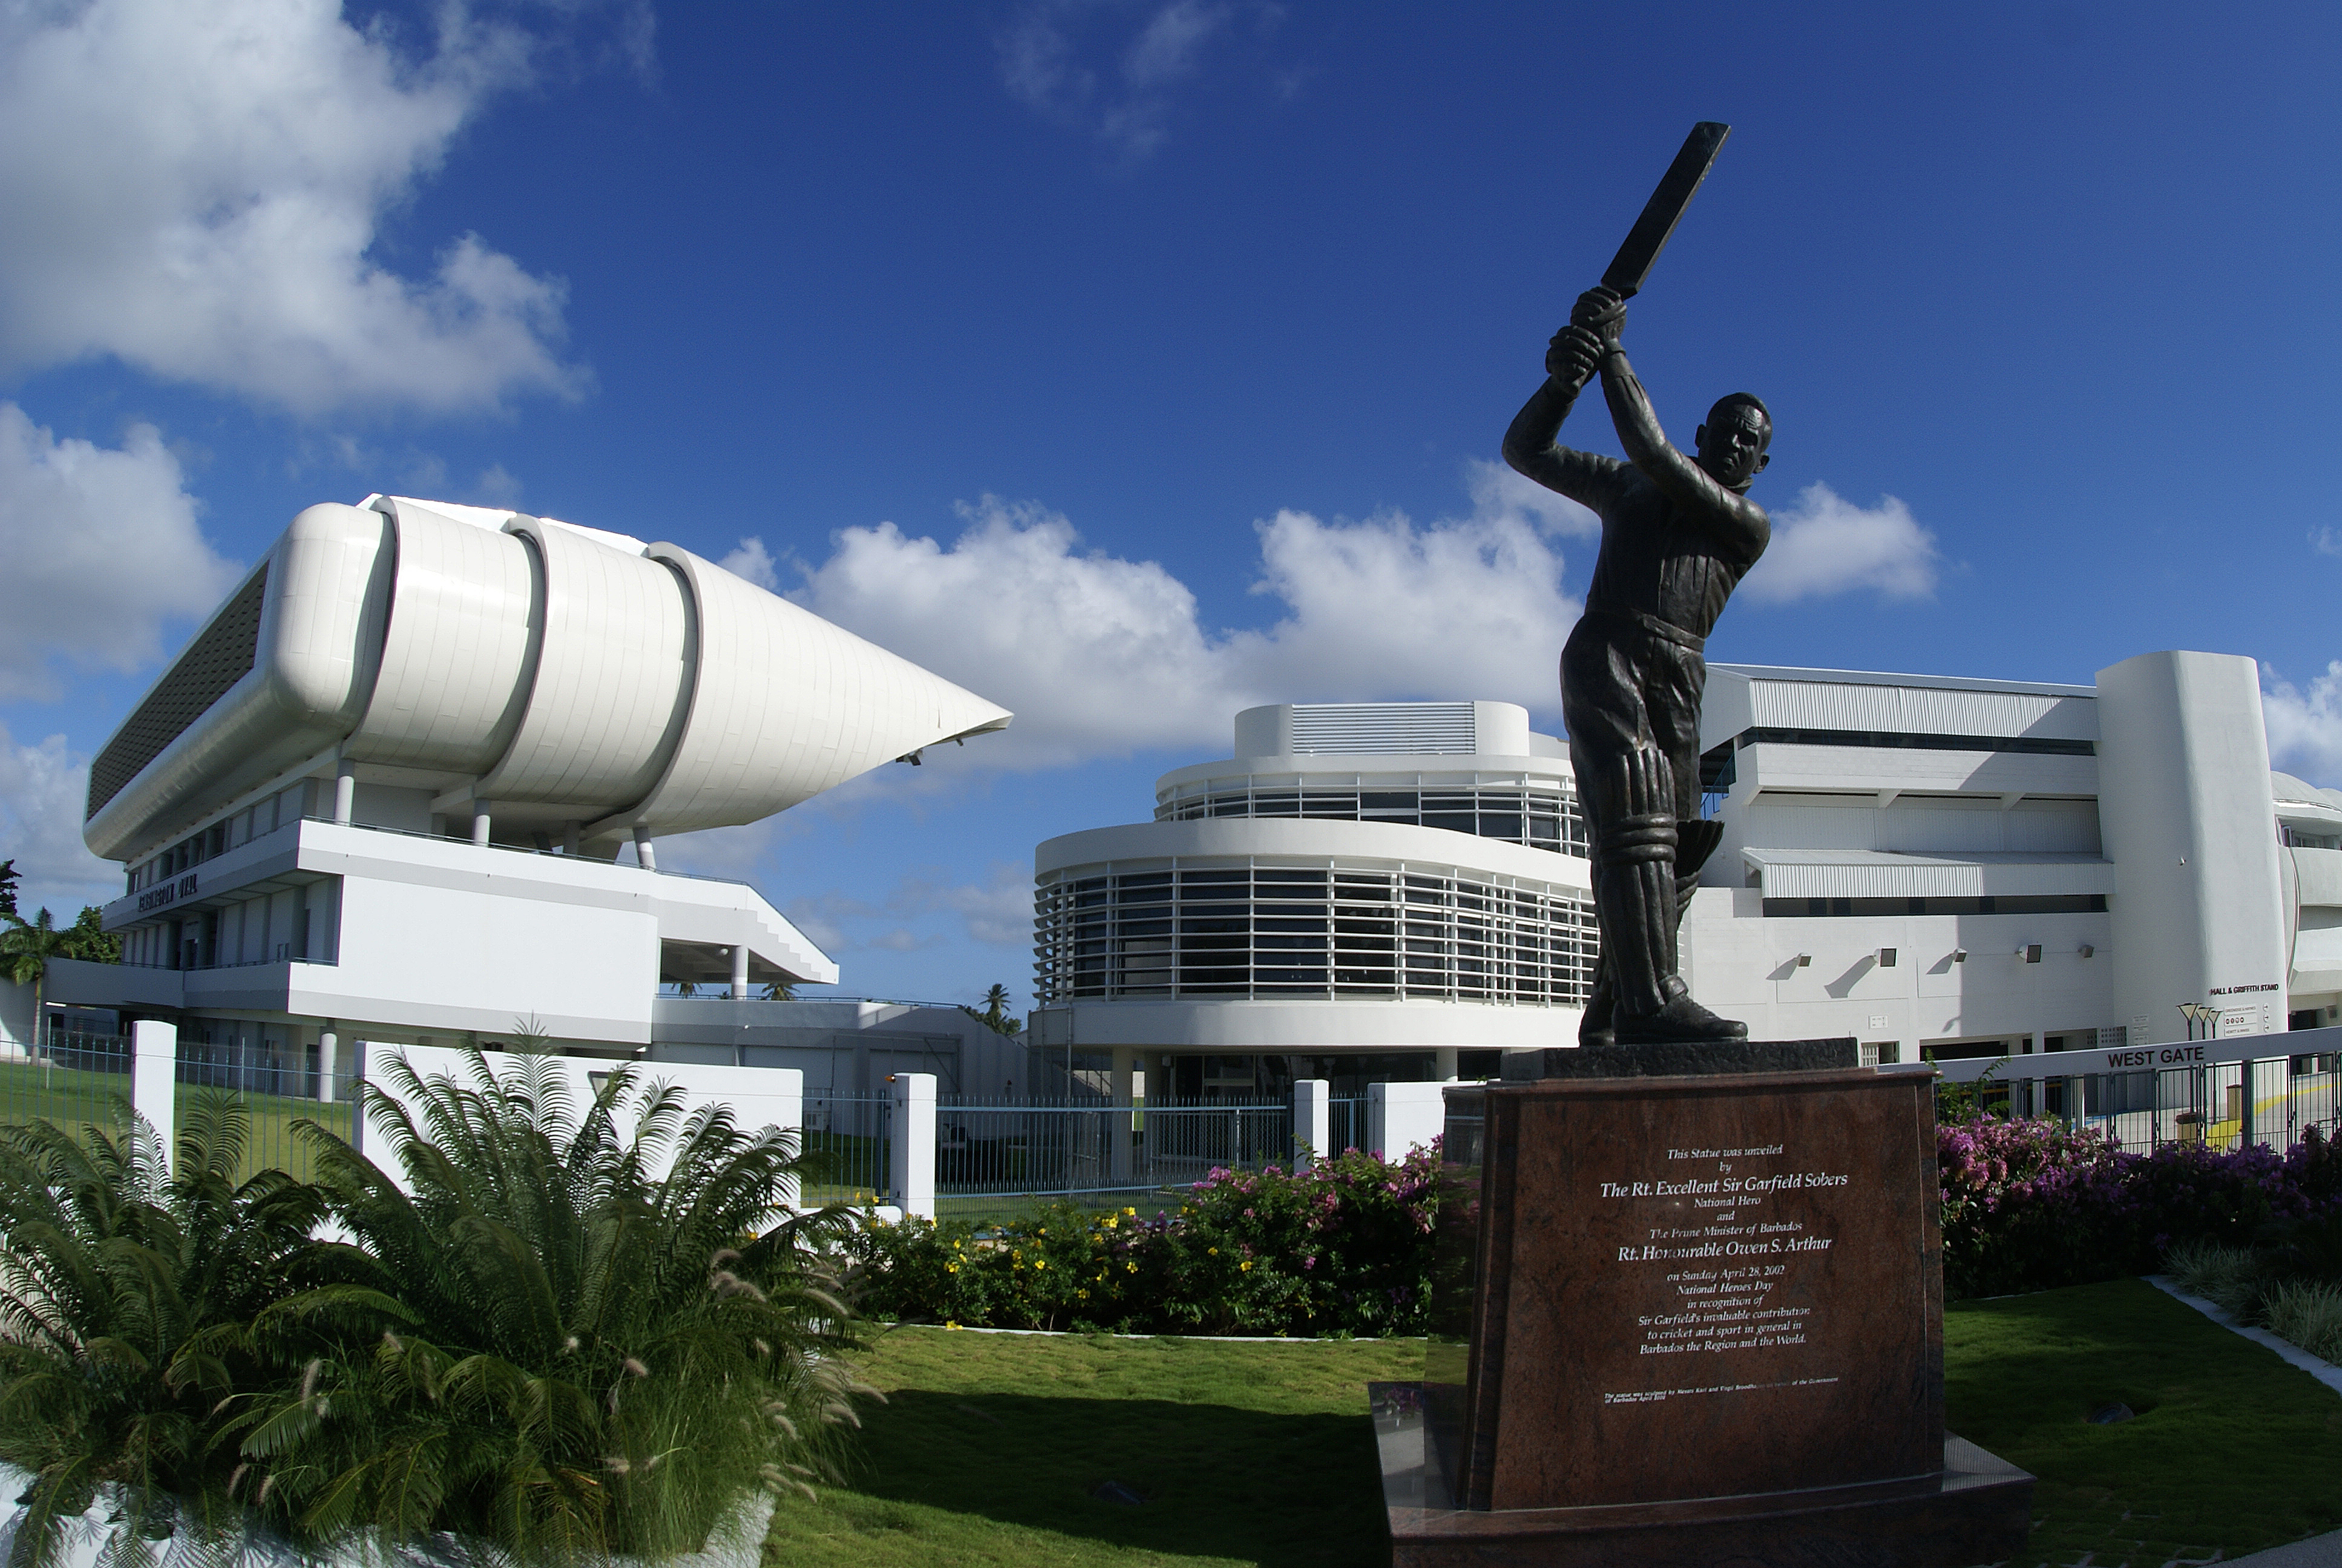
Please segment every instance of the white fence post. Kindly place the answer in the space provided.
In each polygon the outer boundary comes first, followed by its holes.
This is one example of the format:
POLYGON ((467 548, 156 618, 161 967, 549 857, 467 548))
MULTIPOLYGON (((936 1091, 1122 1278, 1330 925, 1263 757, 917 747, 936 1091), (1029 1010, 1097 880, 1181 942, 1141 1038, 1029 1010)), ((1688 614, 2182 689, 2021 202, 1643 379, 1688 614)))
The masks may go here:
POLYGON ((154 1128, 160 1141, 167 1168, 175 1164, 175 1070, 177 1031, 172 1024, 140 1019, 132 1024, 132 1100, 135 1112, 154 1128))
POLYGON ((936 1213, 935 1177, 936 1130, 936 1077, 929 1074, 895 1074, 887 1077, 894 1095, 890 1176, 894 1196, 906 1215, 932 1220, 936 1213))
POLYGON ((1296 1172, 1308 1168, 1318 1160, 1327 1157, 1330 1150, 1330 1114, 1328 1081, 1316 1079, 1297 1079, 1293 1085, 1292 1117, 1292 1135, 1297 1146, 1291 1164, 1296 1172))
POLYGON ((1444 1133, 1445 1118, 1444 1084, 1437 1083, 1380 1083, 1368 1085, 1368 1149, 1379 1158, 1396 1162, 1418 1147, 1426 1147, 1444 1133))
MULTIPOLYGON (((792 1135, 801 1156, 806 1149, 806 1130, 803 1105, 804 1072, 800 1069, 733 1069, 736 1072, 756 1072, 763 1074, 772 1085, 768 1096, 771 1123, 792 1135)), ((782 1202, 792 1209, 797 1205, 801 1196, 797 1178, 789 1178, 782 1202)))

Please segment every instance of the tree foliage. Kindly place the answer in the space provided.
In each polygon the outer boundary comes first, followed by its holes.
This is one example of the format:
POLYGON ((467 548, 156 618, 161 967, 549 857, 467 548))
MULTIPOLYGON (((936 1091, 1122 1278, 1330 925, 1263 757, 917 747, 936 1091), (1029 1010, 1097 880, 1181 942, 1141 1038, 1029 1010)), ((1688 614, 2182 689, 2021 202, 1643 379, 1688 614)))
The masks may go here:
POLYGON ((996 983, 987 989, 981 1008, 961 1004, 961 1010, 996 1033, 1006 1036, 1015 1036, 1023 1031, 1023 1022, 1014 1016, 1010 1010, 1013 999, 1005 985, 996 983))

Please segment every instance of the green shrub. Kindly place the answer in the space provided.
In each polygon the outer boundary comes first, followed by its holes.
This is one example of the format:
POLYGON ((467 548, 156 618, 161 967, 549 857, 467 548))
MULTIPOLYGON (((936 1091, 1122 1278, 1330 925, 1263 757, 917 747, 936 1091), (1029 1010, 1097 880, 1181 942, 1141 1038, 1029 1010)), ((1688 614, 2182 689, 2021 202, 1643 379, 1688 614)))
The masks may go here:
POLYGON ((871 1315, 984 1326, 1180 1333, 1385 1335, 1421 1333, 1431 1267, 1436 1154, 1422 1151, 1395 1164, 1356 1151, 1303 1171, 1218 1172, 1184 1194, 1178 1208, 1142 1216, 1135 1204, 1103 1215, 1058 1203, 986 1231, 965 1220, 867 1226, 852 1243, 859 1303, 871 1315))
POLYGON ((322 1543, 356 1533, 385 1543, 414 1543, 444 1531, 489 1545, 501 1556, 552 1563, 698 1551, 754 1489, 799 1488, 829 1468, 830 1428, 852 1418, 849 1318, 825 1271, 829 1212, 770 1224, 800 1171, 794 1134, 739 1130, 721 1104, 684 1113, 680 1093, 620 1067, 578 1108, 551 1059, 525 1057, 501 1074, 472 1051, 467 1076, 420 1077, 398 1056, 385 1069, 414 1114, 385 1094, 366 1094, 367 1118, 404 1170, 412 1195, 345 1143, 312 1126, 325 1186, 355 1244, 336 1250, 372 1268, 398 1306, 375 1336, 321 1352, 261 1410, 242 1446, 247 1463, 235 1492, 300 1542, 322 1543))
POLYGON ((241 1530, 246 1511, 232 1498, 240 1440, 260 1403, 341 1325, 369 1323, 393 1305, 385 1296, 332 1280, 333 1267, 309 1239, 326 1205, 321 1191, 275 1169, 234 1182, 249 1125, 240 1098, 206 1091, 193 1097, 175 1143, 175 1168, 166 1168, 158 1134, 122 1104, 116 1125, 64 1128, 45 1121, 0 1127, 0 1459, 33 1474, 11 1561, 20 1568, 54 1561, 67 1525, 101 1501, 111 1505, 115 1557, 136 1562, 140 1546, 173 1538, 221 1548, 241 1530))

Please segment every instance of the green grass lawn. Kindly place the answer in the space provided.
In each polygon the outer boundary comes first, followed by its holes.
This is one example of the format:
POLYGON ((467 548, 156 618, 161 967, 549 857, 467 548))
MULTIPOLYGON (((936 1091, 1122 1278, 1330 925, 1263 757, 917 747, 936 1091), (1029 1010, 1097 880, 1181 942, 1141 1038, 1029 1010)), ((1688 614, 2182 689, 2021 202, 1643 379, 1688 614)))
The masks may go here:
POLYGON ((89 1122, 110 1123, 117 1118, 117 1105, 130 1094, 131 1077, 128 1072, 102 1072, 59 1068, 35 1063, 0 1063, 0 1123, 24 1123, 45 1117, 69 1126, 89 1122))
POLYGON ((1374 1441, 1366 1416, 1366 1383, 1421 1376, 1420 1342, 1302 1342, 1260 1344, 983 1334, 907 1327, 886 1335, 869 1360, 868 1377, 889 1393, 888 1405, 866 1409, 859 1473, 850 1489, 825 1489, 820 1503, 783 1502, 765 1553, 774 1565, 940 1568, 946 1564, 1116 1565, 1361 1564, 1386 1556, 1374 1441), (1110 1480, 1147 1498, 1138 1506, 1095 1500, 1090 1493, 1110 1480))
MULTIPOLYGON (((766 1555, 773 1567, 943 1568, 957 1564, 1116 1565, 1378 1564, 1388 1561, 1364 1383, 1420 1376, 1420 1342, 1228 1343, 981 1334, 909 1327, 885 1335, 867 1359, 868 1374, 891 1401, 868 1410, 853 1483, 777 1509, 766 1555), (1148 1499, 1138 1507, 1096 1500, 1091 1492, 1115 1480, 1148 1499)), ((2032 1541, 2017 1565, 2157 1568, 2175 1557, 2231 1556, 2342 1526, 2342 1396, 2140 1282, 2124 1281, 1952 1307, 1946 1317, 1950 1427, 2038 1476, 2032 1541), (2138 1413, 2129 1423, 2089 1426, 2088 1411, 2118 1400, 2138 1413)))
MULTIPOLYGON (((118 1124, 132 1090, 131 1074, 61 1069, 19 1063, 0 1064, 0 1124, 46 1118, 77 1134, 81 1125, 93 1123, 110 1127, 118 1124)), ((315 1121, 348 1136, 353 1109, 347 1101, 328 1104, 300 1096, 247 1094, 242 1096, 249 1122, 239 1179, 270 1167, 284 1169, 305 1180, 315 1176, 315 1162, 309 1146, 294 1134, 293 1123, 304 1119, 315 1121)), ((182 1084, 175 1104, 183 1115, 202 1090, 182 1084)))
POLYGON ((2072 1564, 2087 1557, 2093 1568, 2157 1567, 2175 1557, 2232 1556, 2342 1527, 2342 1397, 2266 1351, 2139 1281, 2126 1280, 1997 1300, 1953 1304, 1947 1313, 1947 1411, 1952 1430, 2037 1475, 2034 1530, 2021 1564, 2072 1564), (2108 1427, 2087 1424, 2088 1411, 2112 1401, 2130 1405, 2137 1419, 2108 1427))

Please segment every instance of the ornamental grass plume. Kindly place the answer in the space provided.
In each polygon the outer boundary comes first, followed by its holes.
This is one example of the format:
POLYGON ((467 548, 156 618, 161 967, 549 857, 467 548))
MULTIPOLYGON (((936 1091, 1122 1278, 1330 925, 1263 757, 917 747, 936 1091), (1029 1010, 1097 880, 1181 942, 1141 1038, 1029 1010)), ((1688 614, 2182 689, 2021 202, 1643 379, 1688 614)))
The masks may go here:
POLYGON ((501 1072, 471 1050, 463 1071, 424 1077, 395 1055, 382 1074, 393 1093, 365 1086, 365 1116, 405 1175, 403 1185, 331 1133, 308 1125, 324 1186, 353 1242, 340 1250, 397 1297, 395 1330, 338 1345, 301 1388, 271 1400, 243 1442, 247 1468, 235 1493, 305 1545, 360 1536, 387 1547, 449 1533, 505 1559, 560 1563, 700 1551, 755 1490, 804 1492, 834 1471, 839 1425, 856 1423, 852 1399, 868 1393, 841 1353, 856 1344, 823 1258, 837 1213, 784 1214, 802 1167, 794 1133, 740 1129, 722 1104, 686 1113, 680 1091, 621 1066, 577 1105, 555 1058, 521 1057, 501 1072))

